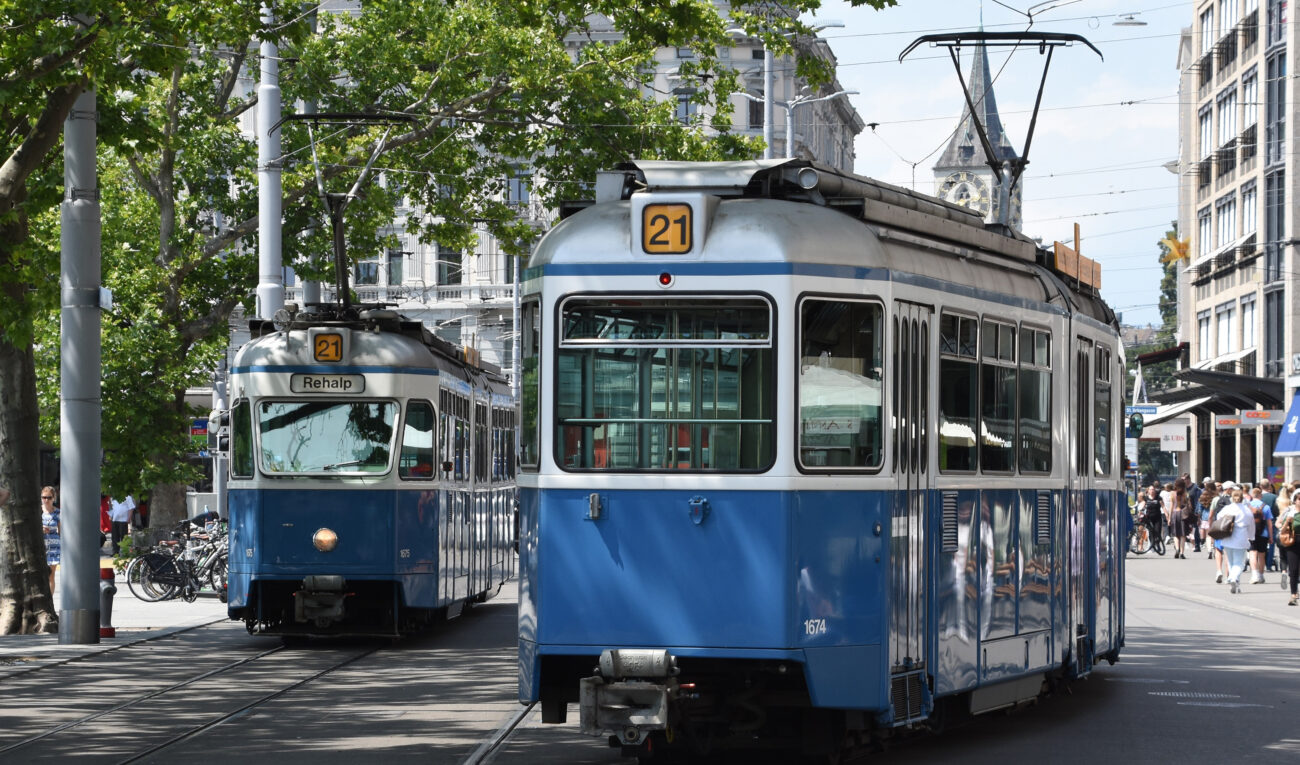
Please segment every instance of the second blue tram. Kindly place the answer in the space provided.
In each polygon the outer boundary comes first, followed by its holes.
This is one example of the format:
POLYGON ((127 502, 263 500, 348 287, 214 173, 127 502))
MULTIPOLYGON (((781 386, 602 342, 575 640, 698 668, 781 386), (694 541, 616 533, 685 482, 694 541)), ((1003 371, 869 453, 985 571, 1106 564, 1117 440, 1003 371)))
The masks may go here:
POLYGON ((466 604, 490 598, 515 572, 515 406, 506 381, 493 367, 471 363, 465 352, 433 336, 423 325, 376 306, 348 309, 321 306, 296 314, 282 327, 259 321, 250 322, 251 340, 240 349, 230 373, 230 446, 228 499, 230 526, 229 614, 256 632, 287 635, 397 635, 459 614, 466 604))
POLYGON ((565 218, 539 243, 525 275, 521 459, 520 698, 541 703, 544 722, 562 722, 575 704, 584 730, 646 758, 656 751, 767 746, 836 753, 936 721, 1030 702, 1053 683, 1088 674, 1099 659, 1116 660, 1123 643, 1122 353, 1116 318, 1089 283, 1063 275, 1052 253, 964 208, 800 160, 730 163, 632 162, 600 179, 597 202, 565 218))

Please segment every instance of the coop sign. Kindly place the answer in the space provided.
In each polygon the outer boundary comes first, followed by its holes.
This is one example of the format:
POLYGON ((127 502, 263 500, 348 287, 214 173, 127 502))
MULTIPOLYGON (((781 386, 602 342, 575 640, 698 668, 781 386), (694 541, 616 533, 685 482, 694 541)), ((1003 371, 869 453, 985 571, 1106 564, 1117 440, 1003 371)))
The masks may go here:
POLYGON ((355 374, 314 374, 300 373, 291 375, 290 386, 292 393, 311 394, 315 393, 328 394, 359 394, 365 391, 365 379, 363 375, 355 374))

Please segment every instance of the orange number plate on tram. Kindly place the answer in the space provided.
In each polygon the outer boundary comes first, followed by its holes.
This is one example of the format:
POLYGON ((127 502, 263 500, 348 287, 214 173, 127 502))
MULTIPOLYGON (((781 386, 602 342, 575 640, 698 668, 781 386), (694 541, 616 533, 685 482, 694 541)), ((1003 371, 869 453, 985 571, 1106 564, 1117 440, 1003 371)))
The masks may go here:
POLYGON ((680 254, 690 252, 692 248, 693 210, 689 204, 648 204, 643 208, 642 243, 644 252, 651 254, 680 254))
POLYGON ((314 336, 314 359, 319 362, 337 362, 342 360, 342 335, 335 333, 324 333, 314 336))

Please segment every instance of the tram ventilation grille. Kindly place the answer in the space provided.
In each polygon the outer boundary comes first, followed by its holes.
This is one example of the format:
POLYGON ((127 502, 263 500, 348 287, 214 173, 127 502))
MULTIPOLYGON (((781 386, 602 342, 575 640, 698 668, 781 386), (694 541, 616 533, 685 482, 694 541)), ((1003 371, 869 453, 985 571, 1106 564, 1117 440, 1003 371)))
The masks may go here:
POLYGON ((1051 520, 1052 498, 1050 492, 1042 491, 1037 493, 1036 532, 1036 544, 1051 544, 1051 520))
POLYGON ((956 552, 958 548, 958 527, 957 510, 958 496, 956 492, 942 492, 942 537, 941 542, 942 552, 956 552))
POLYGON ((918 719, 922 716, 923 695, 923 672, 913 672, 905 675, 897 675, 891 678, 891 701, 893 709, 894 724, 902 724, 918 719))

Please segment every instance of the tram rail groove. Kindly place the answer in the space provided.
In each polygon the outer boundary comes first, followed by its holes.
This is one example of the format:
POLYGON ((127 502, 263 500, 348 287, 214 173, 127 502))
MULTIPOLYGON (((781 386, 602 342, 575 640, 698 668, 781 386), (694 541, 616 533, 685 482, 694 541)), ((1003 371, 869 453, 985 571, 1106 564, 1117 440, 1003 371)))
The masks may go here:
POLYGON ((286 649, 283 645, 262 652, 213 669, 187 679, 114 705, 110 707, 61 724, 35 735, 0 748, 0 755, 20 749, 67 730, 171 692, 275 653, 286 649))
POLYGON ((469 755, 462 765, 485 765, 508 739, 517 727, 533 709, 536 703, 535 701, 528 704, 505 721, 494 733, 469 755))
POLYGON ((143 751, 137 752, 122 760, 118 761, 118 765, 137 762, 171 747, 201 735, 205 732, 239 716, 253 709, 377 652, 383 646, 375 646, 284 687, 255 699, 234 710, 218 716, 204 723, 191 727, 184 732, 159 743, 143 751))
POLYGON ((5 681, 44 670, 104 655, 108 653, 154 641, 172 637, 188 632, 218 624, 230 623, 230 619, 222 618, 211 621, 172 630, 155 635, 151 635, 103 649, 89 652, 54 661, 42 663, 10 672, 0 672, 0 681, 5 681))

